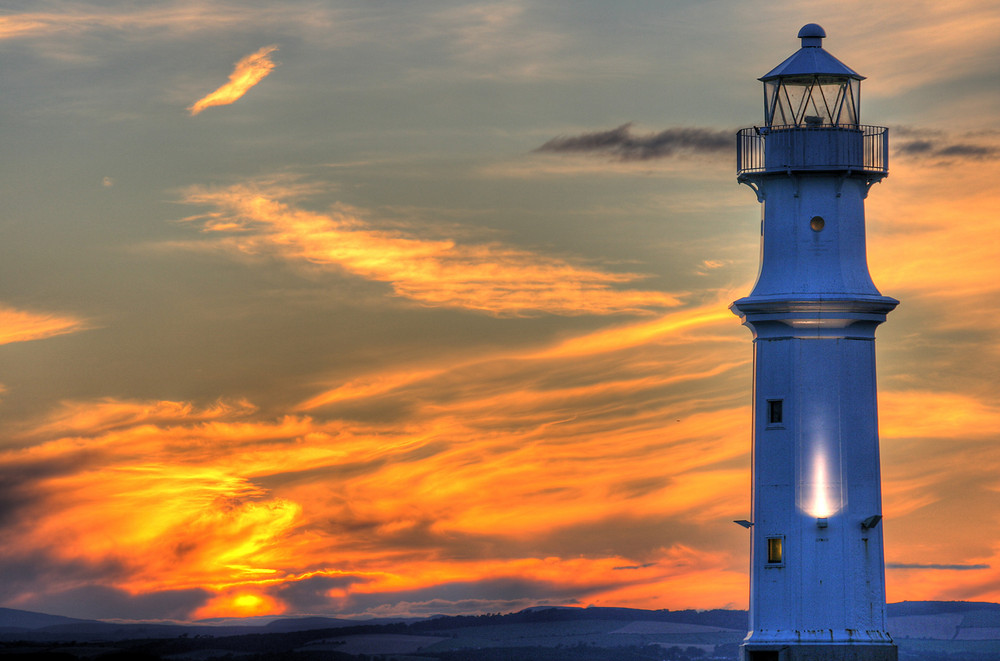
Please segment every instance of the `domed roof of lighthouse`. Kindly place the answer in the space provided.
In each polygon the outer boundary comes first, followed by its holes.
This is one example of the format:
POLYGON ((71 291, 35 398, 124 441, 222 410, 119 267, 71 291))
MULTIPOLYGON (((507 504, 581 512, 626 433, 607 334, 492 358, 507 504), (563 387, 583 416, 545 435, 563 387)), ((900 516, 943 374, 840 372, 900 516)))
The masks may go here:
POLYGON ((801 40, 801 48, 776 67, 758 80, 765 81, 772 80, 776 78, 794 76, 810 76, 814 75, 844 77, 860 80, 866 78, 845 65, 822 48, 822 39, 826 37, 825 31, 819 24, 811 23, 802 27, 797 35, 801 40))
POLYGON ((763 83, 765 96, 765 124, 769 127, 858 127, 860 114, 860 83, 865 78, 842 63, 821 46, 826 34, 821 26, 811 22, 800 29, 801 48, 760 79, 763 83))

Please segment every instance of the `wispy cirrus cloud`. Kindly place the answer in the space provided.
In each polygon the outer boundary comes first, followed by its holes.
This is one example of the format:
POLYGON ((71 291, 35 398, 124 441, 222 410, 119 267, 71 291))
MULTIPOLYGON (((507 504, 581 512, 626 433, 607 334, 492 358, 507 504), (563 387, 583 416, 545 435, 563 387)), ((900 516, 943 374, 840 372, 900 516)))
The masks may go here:
POLYGON ((378 229, 352 212, 336 210, 316 214, 280 201, 281 191, 271 191, 246 184, 221 188, 190 188, 184 198, 187 203, 215 206, 216 211, 188 219, 202 222, 205 231, 225 236, 221 244, 244 254, 265 254, 348 273, 375 281, 390 283, 395 294, 431 307, 465 308, 500 316, 518 316, 536 314, 578 315, 639 314, 680 304, 677 295, 649 290, 626 289, 621 286, 641 278, 641 274, 613 272, 499 243, 464 243, 447 238, 437 239, 420 238, 416 227, 411 231, 378 229))
POLYGON ((614 129, 553 138, 534 151, 544 153, 585 153, 608 156, 623 161, 643 161, 670 157, 680 152, 707 153, 725 153, 735 150, 735 131, 722 131, 700 128, 670 128, 656 133, 636 134, 632 132, 632 123, 626 123, 614 129))
POLYGON ((160 3, 119 8, 97 6, 92 3, 39 3, 39 11, 13 12, 0 16, 0 40, 51 36, 70 37, 100 31, 113 31, 123 38, 136 40, 171 39, 195 33, 230 30, 259 22, 271 25, 286 23, 302 29, 315 28, 330 29, 336 10, 311 6, 291 12, 281 7, 253 7, 243 3, 214 2, 210 3, 169 0, 160 3), (53 8, 44 10, 46 4, 53 8))
POLYGON ((231 104, 243 97, 249 90, 270 74, 276 65, 269 56, 279 48, 275 45, 270 45, 262 48, 238 61, 235 65, 234 71, 230 74, 228 82, 213 92, 202 98, 188 108, 193 117, 209 107, 231 104))
POLYGON ((36 340, 76 332, 87 329, 90 325, 85 321, 74 317, 54 314, 33 312, 17 309, 0 304, 0 345, 9 343, 36 340))

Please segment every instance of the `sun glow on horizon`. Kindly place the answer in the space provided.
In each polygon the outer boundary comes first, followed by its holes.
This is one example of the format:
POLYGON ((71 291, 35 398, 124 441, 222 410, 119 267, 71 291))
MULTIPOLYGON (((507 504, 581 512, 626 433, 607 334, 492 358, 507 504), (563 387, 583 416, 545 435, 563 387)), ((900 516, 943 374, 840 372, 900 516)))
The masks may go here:
POLYGON ((257 592, 236 591, 231 593, 227 592, 217 595, 192 615, 193 620, 203 619, 235 617, 251 617, 269 615, 281 615, 287 610, 285 605, 278 600, 266 594, 257 592))

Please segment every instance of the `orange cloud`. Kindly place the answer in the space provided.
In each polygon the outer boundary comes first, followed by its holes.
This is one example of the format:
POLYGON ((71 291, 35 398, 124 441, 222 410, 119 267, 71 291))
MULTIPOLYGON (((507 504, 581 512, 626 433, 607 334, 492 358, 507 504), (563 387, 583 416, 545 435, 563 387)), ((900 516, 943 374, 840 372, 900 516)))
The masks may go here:
POLYGON ((913 390, 899 391, 890 390, 879 394, 880 434, 883 438, 914 438, 959 439, 964 441, 993 440, 1000 426, 1000 405, 985 398, 958 393, 913 390))
MULTIPOLYGON (((11 512, 13 552, 49 557, 60 563, 119 567, 105 582, 132 593, 202 588, 215 595, 196 613, 215 616, 302 609, 299 595, 314 583, 324 607, 356 612, 395 612, 420 612, 420 601, 394 602, 397 591, 433 591, 451 583, 504 580, 545 584, 566 603, 641 604, 662 607, 718 604, 743 575, 742 560, 718 549, 702 551, 697 545, 717 546, 710 529, 743 515, 746 509, 747 411, 711 384, 747 364, 721 361, 733 339, 713 328, 720 322, 696 308, 687 323, 675 312, 670 323, 625 325, 598 341, 524 352, 502 352, 431 369, 401 366, 398 372, 362 377, 310 399, 308 408, 330 417, 287 416, 267 421, 247 402, 217 403, 203 408, 182 402, 113 400, 66 402, 21 434, 36 445, 0 453, 0 471, 28 479, 32 495, 11 512), (382 400, 400 403, 406 416, 380 423, 353 422, 337 414, 359 404, 378 406, 382 400), (667 543, 656 530, 670 520, 694 520, 706 527, 699 542, 667 543), (593 530, 618 524, 647 540, 632 554, 610 536, 595 553, 593 530), (686 602, 665 596, 651 584, 694 599, 686 602), (682 572, 673 553, 686 557, 682 572), (690 332, 711 327, 715 335, 690 332), (689 351, 695 341, 704 351, 689 351)), ((525 608, 537 602, 526 596, 494 608, 525 608)))
MULTIPOLYGON (((1000 174, 1000 158, 984 160, 955 157, 938 157, 922 160, 914 156, 900 156, 893 162, 890 178, 872 190, 867 202, 871 271, 877 285, 887 294, 905 298, 904 303, 931 298, 938 310, 933 323, 968 323, 967 315, 990 309, 977 303, 983 297, 1000 292, 1000 279, 996 275, 996 251, 994 242, 983 239, 1000 231, 1000 218, 992 211, 1000 205, 1000 192, 993 183, 1000 174), (943 314, 944 310, 962 311, 955 315, 943 314)), ((982 145, 992 145, 1000 155, 1000 141, 989 135, 971 139, 982 145)), ((986 320, 977 318, 973 324, 986 320)))
POLYGON ((223 189, 190 189, 186 196, 186 202, 215 206, 217 211, 188 220, 202 220, 206 231, 226 234, 223 245, 242 254, 270 254, 291 261, 349 273, 376 281, 390 283, 395 293, 430 307, 459 307, 507 317, 541 312, 564 315, 642 313, 654 308, 679 305, 678 297, 667 293, 619 288, 641 277, 633 273, 612 273, 496 243, 484 244, 464 244, 448 239, 423 239, 402 232, 376 229, 355 215, 336 210, 323 214, 298 209, 275 199, 275 194, 242 184, 223 189))
POLYGON ((168 401, 126 401, 106 398, 101 400, 84 402, 63 402, 46 416, 45 421, 38 421, 27 430, 33 438, 41 438, 81 434, 86 435, 96 435, 115 429, 154 424, 182 419, 189 421, 211 420, 229 416, 251 413, 256 408, 244 400, 233 402, 219 401, 209 408, 197 410, 191 404, 168 401))
POLYGON ((30 312, 0 305, 0 345, 4 344, 42 339, 59 335, 77 332, 88 328, 87 323, 76 318, 51 314, 30 312))
MULTIPOLYGON (((506 580, 544 584, 554 603, 679 607, 745 606, 745 540, 730 520, 747 515, 749 487, 749 360, 731 360, 750 343, 734 317, 713 313, 714 304, 578 336, 541 348, 504 352, 427 367, 412 365, 350 381, 309 399, 301 408, 327 417, 286 416, 267 421, 246 401, 199 407, 183 402, 105 400, 65 403, 23 435, 37 445, 0 453, 0 471, 30 478, 34 496, 12 513, 11 550, 72 563, 119 566, 106 582, 132 593, 208 588, 212 598, 194 611, 199 617, 304 611, 310 603, 345 612, 402 615, 442 608, 432 595, 448 585, 506 580), (350 421, 353 406, 398 405, 406 414, 379 423, 350 421), (620 545, 614 533, 620 529, 632 540, 620 545)), ((963 457, 927 454, 947 437, 953 451, 964 433, 982 449, 998 418, 995 410, 967 395, 889 391, 882 394, 887 527, 891 561, 905 563, 927 545, 910 521, 925 517, 942 526, 949 516, 941 490, 944 482, 968 474, 963 457), (914 412, 926 409, 939 421, 929 423, 914 412)), ((894 598, 933 598, 950 593, 936 571, 890 570, 894 598)), ((943 537, 953 562, 992 563, 965 530, 943 537)), ((527 596, 481 603, 482 609, 517 609, 539 603, 527 596)), ((979 453, 973 463, 992 476, 1000 469, 988 454, 979 453)), ((975 581, 963 574, 963 586, 974 593, 975 581)))
MULTIPOLYGON (((304 9, 297 12, 289 12, 282 8, 241 6, 239 12, 234 12, 227 4, 185 3, 160 3, 124 9, 104 8, 89 4, 60 3, 59 11, 48 11, 9 13, 0 17, 0 40, 58 35, 64 39, 89 32, 115 30, 122 39, 151 40, 174 39, 194 33, 222 31, 250 24, 257 21, 273 24, 278 20, 307 27, 329 24, 333 12, 323 8, 304 9)), ((58 55, 65 54, 56 49, 58 55)))
POLYGON ((270 54, 279 48, 274 45, 262 48, 238 61, 227 83, 189 107, 190 115, 195 116, 208 107, 233 104, 264 78, 275 68, 275 63, 270 60, 270 54))
MULTIPOLYGON (((37 465, 63 466, 65 472, 34 481, 37 502, 12 531, 20 552, 43 551, 66 562, 106 563, 112 561, 123 568, 111 581, 130 592, 209 587, 220 595, 199 613, 238 615, 252 608, 285 609, 280 600, 235 599, 292 584, 310 567, 364 577, 340 595, 348 600, 364 594, 433 588, 448 582, 511 578, 546 581, 587 592, 586 583, 606 584, 610 567, 638 562, 617 553, 586 561, 462 557, 481 539, 515 547, 564 527, 636 516, 667 517, 697 510, 702 517, 727 516, 744 494, 732 471, 704 471, 707 466, 740 455, 745 449, 729 441, 743 416, 697 415, 667 440, 653 430, 636 429, 609 440, 602 430, 585 431, 575 446, 558 436, 548 441, 544 426, 484 437, 448 412, 398 431, 297 419, 277 424, 229 419, 242 414, 220 412, 218 421, 186 406, 151 403, 149 409, 176 412, 176 419, 88 432, 86 437, 64 438, 0 457, 3 469, 31 473, 37 465)), ((630 573, 630 580, 649 580, 656 572, 630 573)), ((615 598, 624 600, 627 590, 618 584, 615 598)), ((466 405, 463 414, 476 415, 475 407, 466 405)))

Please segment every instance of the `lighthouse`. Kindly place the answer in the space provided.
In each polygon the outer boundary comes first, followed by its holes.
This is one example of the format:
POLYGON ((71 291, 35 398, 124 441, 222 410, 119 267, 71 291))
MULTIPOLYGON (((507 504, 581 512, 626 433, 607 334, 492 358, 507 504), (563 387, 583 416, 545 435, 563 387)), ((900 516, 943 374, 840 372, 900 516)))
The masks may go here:
POLYGON ((897 651, 886 629, 884 565, 874 342, 875 330, 899 301, 880 294, 869 275, 866 255, 864 202, 872 186, 887 176, 888 129, 860 124, 860 94, 863 77, 828 53, 821 45, 826 33, 819 25, 809 24, 800 29, 801 48, 763 77, 764 124, 739 131, 737 142, 738 181, 753 189, 762 207, 760 269, 753 291, 730 306, 753 333, 754 377, 753 384, 752 521, 740 521, 751 530, 750 630, 741 647, 742 661, 896 661, 897 651))

